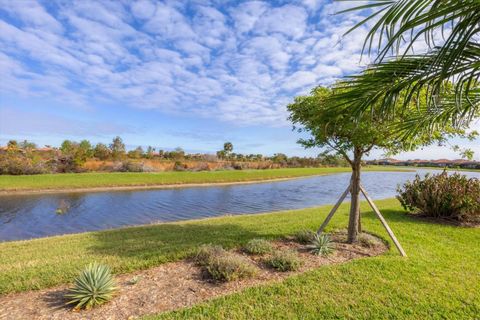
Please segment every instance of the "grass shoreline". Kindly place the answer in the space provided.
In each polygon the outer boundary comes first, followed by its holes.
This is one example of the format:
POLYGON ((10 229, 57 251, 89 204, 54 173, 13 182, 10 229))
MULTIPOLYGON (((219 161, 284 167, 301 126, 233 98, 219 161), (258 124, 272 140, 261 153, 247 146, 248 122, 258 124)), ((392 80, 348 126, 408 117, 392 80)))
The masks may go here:
MULTIPOLYGON (((344 264, 319 268, 300 275, 296 275, 278 283, 271 283, 212 300, 190 308, 150 317, 147 319, 270 319, 274 318, 335 319, 344 318, 367 319, 398 319, 439 318, 472 319, 480 313, 480 273, 478 267, 480 233, 478 229, 458 227, 418 220, 408 216, 395 199, 375 201, 407 253, 407 258, 400 257, 390 241, 390 250, 382 256, 356 260, 344 264)), ((186 258, 200 245, 206 243, 219 244, 228 249, 241 246, 253 238, 277 239, 305 228, 316 229, 331 209, 331 205, 313 208, 248 215, 219 217, 125 228, 29 240, 0 243, 0 295, 68 284, 87 263, 94 261, 111 265, 115 274, 125 274, 186 258)), ((362 225, 365 231, 378 235, 389 241, 386 232, 366 203, 362 202, 362 225)), ((344 203, 331 221, 327 231, 347 227, 349 203, 344 203)))
MULTIPOLYGON (((85 192, 96 191, 150 189, 156 188, 160 189, 169 188, 210 186, 277 181, 321 175, 350 172, 350 167, 328 167, 324 168, 300 168, 253 170, 231 171, 185 172, 134 173, 97 173, 50 174, 34 175, 21 175, 17 176, 7 175, 0 175, 0 195, 61 192, 85 192)), ((392 171, 401 172, 410 170, 395 168, 371 166, 363 168, 364 171, 392 171)))
MULTIPOLYGON (((251 239, 261 237, 273 239, 292 234, 301 229, 307 228, 316 229, 328 212, 330 205, 301 209, 241 215, 230 215, 135 226, 129 226, 111 229, 53 236, 23 240, 0 242, 0 295, 13 292, 41 289, 63 284, 72 280, 83 266, 94 260, 110 265, 115 273, 127 273, 152 267, 168 262, 178 261, 189 256, 200 244, 211 243, 219 244, 228 249, 243 245, 251 239), (310 218, 297 220, 303 216, 310 218), (313 212, 317 213, 311 218, 313 212)), ((347 216, 349 203, 345 202, 339 209, 339 216, 347 216)), ((400 209, 397 199, 380 200, 379 204, 394 204, 400 209)), ((366 210, 367 204, 362 202, 362 209, 366 210)))

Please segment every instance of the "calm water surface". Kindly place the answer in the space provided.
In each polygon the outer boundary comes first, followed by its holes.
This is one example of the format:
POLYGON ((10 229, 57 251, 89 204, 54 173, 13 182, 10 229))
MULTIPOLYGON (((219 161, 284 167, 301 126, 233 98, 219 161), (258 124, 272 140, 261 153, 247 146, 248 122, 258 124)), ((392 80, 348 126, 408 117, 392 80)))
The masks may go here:
MULTIPOLYGON (((0 196, 0 241, 19 240, 63 234, 106 229, 133 225, 209 217, 231 214, 246 214, 291 209, 296 209, 334 203, 347 186, 350 177, 349 173, 256 184, 159 190, 126 191, 83 193, 48 194, 40 195, 22 195, 0 196), (66 211, 62 214, 55 213, 59 208, 66 211)), ((371 196, 375 199, 395 197, 397 185, 415 177, 415 172, 364 172, 362 176, 363 184, 371 196)), ((480 178, 480 172, 461 172, 467 176, 480 178)), ((430 171, 418 170, 418 174, 422 175, 430 171)))

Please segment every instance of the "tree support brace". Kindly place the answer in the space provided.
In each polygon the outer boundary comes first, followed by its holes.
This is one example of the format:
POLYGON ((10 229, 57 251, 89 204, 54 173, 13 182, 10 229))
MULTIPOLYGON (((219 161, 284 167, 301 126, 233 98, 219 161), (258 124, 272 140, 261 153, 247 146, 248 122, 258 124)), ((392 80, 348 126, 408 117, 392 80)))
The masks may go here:
MULTIPOLYGON (((379 219, 398 250, 401 256, 405 257, 407 256, 403 248, 391 229, 387 223, 385 219, 376 206, 365 190, 361 184, 359 189, 366 199, 368 203, 375 213, 379 219)), ((318 230, 316 234, 321 234, 332 218, 338 209, 339 207, 346 197, 351 191, 351 182, 350 184, 343 194, 341 196, 324 221, 318 230)))

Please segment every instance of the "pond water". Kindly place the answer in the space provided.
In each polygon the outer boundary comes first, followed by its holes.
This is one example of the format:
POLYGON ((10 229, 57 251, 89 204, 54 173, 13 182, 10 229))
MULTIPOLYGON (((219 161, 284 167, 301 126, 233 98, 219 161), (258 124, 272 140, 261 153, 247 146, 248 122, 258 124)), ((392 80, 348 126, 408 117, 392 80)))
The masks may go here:
MULTIPOLYGON (((0 241, 5 241, 26 239, 144 224, 219 216, 227 214, 247 214, 309 207, 334 203, 347 186, 350 177, 349 173, 338 174, 264 183, 209 187, 103 192, 93 192, 26 195, 0 195, 0 241)), ((414 178, 416 172, 363 172, 362 183, 374 199, 395 197, 397 185, 414 178)), ((480 178, 480 172, 461 172, 467 176, 480 178)), ((417 170, 422 175, 433 170, 417 170)))

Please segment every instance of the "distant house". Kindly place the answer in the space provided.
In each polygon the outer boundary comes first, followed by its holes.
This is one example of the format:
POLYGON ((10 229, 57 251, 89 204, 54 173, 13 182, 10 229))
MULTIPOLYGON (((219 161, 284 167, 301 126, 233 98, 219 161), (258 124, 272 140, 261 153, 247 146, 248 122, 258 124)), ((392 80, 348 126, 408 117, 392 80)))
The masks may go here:
POLYGON ((420 166, 435 167, 446 168, 444 167, 455 168, 480 169, 480 162, 462 159, 451 160, 447 159, 427 160, 420 159, 408 160, 399 160, 392 158, 384 158, 386 159, 371 160, 366 162, 367 164, 378 165, 408 166, 420 166))

